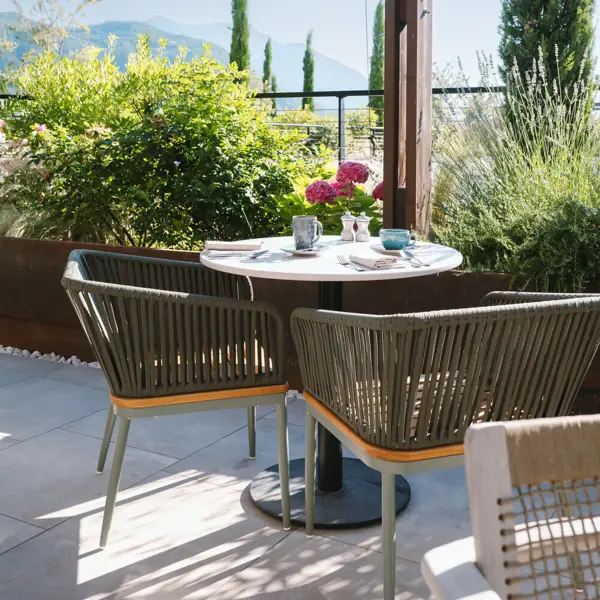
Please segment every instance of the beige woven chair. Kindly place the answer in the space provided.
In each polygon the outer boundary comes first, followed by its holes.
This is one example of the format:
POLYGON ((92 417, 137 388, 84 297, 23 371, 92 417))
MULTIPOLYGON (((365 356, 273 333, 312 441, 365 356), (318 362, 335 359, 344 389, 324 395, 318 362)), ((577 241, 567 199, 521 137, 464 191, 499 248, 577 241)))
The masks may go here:
POLYGON ((600 415, 588 416, 475 425, 468 433, 466 440, 466 464, 473 536, 430 551, 423 559, 422 572, 434 596, 440 600, 463 599, 600 598, 600 415))
POLYGON ((306 468, 306 510, 307 534, 313 533, 315 426, 317 420, 368 466, 382 472, 382 540, 384 556, 384 598, 390 600, 394 597, 395 559, 395 476, 463 464, 463 440, 470 424, 567 415, 600 342, 600 296, 495 292, 487 296, 481 308, 390 316, 369 316, 300 309, 292 315, 292 331, 298 352, 307 403, 306 468))

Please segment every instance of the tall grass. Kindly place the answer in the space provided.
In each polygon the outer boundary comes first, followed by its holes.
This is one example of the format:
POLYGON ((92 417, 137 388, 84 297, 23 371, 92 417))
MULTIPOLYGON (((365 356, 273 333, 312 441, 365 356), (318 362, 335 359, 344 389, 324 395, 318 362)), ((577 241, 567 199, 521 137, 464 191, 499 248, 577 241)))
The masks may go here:
POLYGON ((531 285, 543 290, 578 291, 600 276, 600 174, 598 168, 600 153, 599 130, 590 110, 593 87, 591 82, 582 78, 572 87, 564 90, 558 81, 548 82, 540 60, 523 81, 515 68, 504 104, 491 103, 486 94, 471 101, 463 119, 443 125, 438 132, 434 145, 435 176, 433 225, 435 237, 443 243, 455 247, 465 255, 465 267, 475 270, 492 270, 512 273, 517 286, 531 285))

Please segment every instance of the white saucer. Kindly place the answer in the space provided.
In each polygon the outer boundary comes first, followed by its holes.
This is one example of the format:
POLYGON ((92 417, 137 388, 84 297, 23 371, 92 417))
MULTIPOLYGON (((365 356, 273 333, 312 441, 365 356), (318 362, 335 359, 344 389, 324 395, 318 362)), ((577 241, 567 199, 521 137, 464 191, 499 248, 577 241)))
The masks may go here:
POLYGON ((322 244, 315 244, 311 249, 301 250, 296 250, 294 246, 283 247, 280 249, 295 256, 305 256, 303 257, 312 256, 317 256, 326 249, 326 246, 322 244))
MULTIPOLYGON (((401 250, 389 250, 385 249, 381 243, 377 243, 370 246, 371 249, 381 254, 392 256, 397 256, 395 257, 401 256, 401 250)), ((409 251, 414 250, 418 246, 415 244, 410 244, 403 249, 409 251)))

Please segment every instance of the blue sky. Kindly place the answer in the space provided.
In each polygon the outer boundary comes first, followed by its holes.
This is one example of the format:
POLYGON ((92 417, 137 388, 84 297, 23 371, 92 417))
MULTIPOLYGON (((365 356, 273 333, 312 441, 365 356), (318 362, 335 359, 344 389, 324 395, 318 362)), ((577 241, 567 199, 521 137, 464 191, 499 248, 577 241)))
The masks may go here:
MULTIPOLYGON (((317 50, 363 72, 367 72, 367 53, 365 23, 365 0, 249 0, 250 21, 255 28, 282 42, 303 42, 309 29, 314 29, 314 43, 317 50)), ((501 0, 433 0, 434 44, 434 60, 440 68, 449 63, 455 65, 459 56, 472 83, 477 83, 476 51, 482 51, 495 56, 499 42, 498 28, 501 0)), ((174 20, 199 23, 230 22, 230 0, 103 0, 98 4, 89 8, 84 19, 89 22, 100 22, 110 20, 134 20, 143 21, 158 15, 166 16, 174 20)), ((366 0, 369 18, 369 39, 371 35, 372 17, 377 0, 366 0)), ((12 0, 0 0, 0 10, 12 10, 12 0)), ((23 0, 24 5, 32 4, 32 0, 23 0)))

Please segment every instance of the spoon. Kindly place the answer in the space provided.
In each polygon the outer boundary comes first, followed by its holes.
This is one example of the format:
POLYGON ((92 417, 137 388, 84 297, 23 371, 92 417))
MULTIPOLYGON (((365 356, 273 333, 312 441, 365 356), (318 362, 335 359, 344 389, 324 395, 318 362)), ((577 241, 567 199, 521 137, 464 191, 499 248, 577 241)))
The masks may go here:
POLYGON ((405 250, 401 250, 401 252, 404 258, 408 260, 417 264, 417 266, 423 267, 427 267, 431 265, 425 263, 422 261, 412 253, 404 249, 405 250))

